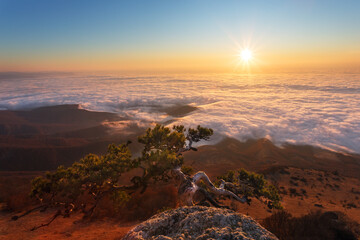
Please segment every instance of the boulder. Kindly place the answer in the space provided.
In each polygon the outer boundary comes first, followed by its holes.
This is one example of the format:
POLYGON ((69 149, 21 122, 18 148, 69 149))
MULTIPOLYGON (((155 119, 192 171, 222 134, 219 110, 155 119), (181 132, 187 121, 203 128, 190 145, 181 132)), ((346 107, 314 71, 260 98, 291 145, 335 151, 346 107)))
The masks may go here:
POLYGON ((174 239, 179 240, 191 239, 204 240, 210 239, 247 240, 274 240, 278 238, 264 228, 258 223, 250 217, 235 212, 231 210, 210 207, 194 206, 189 207, 182 207, 157 214, 146 221, 138 225, 131 230, 127 234, 123 239, 126 240, 145 239, 162 240, 174 239))

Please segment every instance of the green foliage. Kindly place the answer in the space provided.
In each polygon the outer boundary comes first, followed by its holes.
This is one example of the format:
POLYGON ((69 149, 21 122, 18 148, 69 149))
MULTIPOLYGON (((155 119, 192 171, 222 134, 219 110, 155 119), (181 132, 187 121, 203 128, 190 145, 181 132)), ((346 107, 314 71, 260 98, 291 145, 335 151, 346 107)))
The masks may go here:
POLYGON ((208 140, 211 138, 209 137, 213 135, 213 130, 210 128, 204 128, 199 125, 198 125, 196 129, 189 128, 188 131, 188 138, 192 140, 194 142, 198 142, 201 140, 208 140))
POLYGON ((230 182, 234 184, 235 189, 231 189, 233 192, 247 196, 252 197, 264 197, 270 200, 273 207, 277 209, 283 209, 280 202, 281 198, 276 187, 273 185, 268 183, 262 174, 258 174, 254 172, 250 172, 242 168, 236 171, 229 171, 225 174, 217 177, 219 180, 222 179, 227 182, 230 182))
POLYGON ((184 146, 186 138, 184 134, 185 127, 179 126, 174 127, 175 131, 172 131, 168 128, 158 124, 152 129, 148 128, 145 135, 139 137, 138 140, 140 143, 144 144, 144 148, 143 153, 145 154, 154 149, 163 151, 167 150, 171 152, 177 152, 184 146))
POLYGON ((146 185, 149 180, 160 181, 158 180, 167 181, 170 177, 170 171, 176 167, 183 165, 183 157, 180 153, 186 148, 186 140, 196 142, 203 140, 208 140, 213 133, 213 129, 205 128, 199 126, 195 129, 191 128, 187 129, 182 126, 173 126, 173 130, 158 124, 153 129, 149 128, 144 135, 139 137, 138 141, 144 145, 141 158, 139 160, 141 169, 144 169, 144 175, 140 181, 146 185))
POLYGON ((49 201, 57 201, 65 199, 65 202, 72 202, 85 193, 92 195, 95 198, 112 185, 117 182, 122 173, 127 172, 138 166, 138 162, 131 159, 131 154, 128 148, 127 144, 116 145, 113 144, 109 145, 107 153, 101 156, 93 154, 89 154, 68 168, 61 166, 54 172, 47 172, 44 177, 37 177, 32 182, 31 196, 35 196, 41 200, 47 196, 49 201))
POLYGON ((235 171, 231 170, 230 170, 225 174, 217 177, 217 179, 222 179, 227 182, 236 183, 237 181, 237 180, 235 176, 235 171))
POLYGON ((262 189, 261 194, 266 198, 270 199, 272 202, 273 207, 277 209, 281 209, 283 208, 280 202, 281 201, 281 197, 279 193, 277 188, 273 185, 269 184, 262 189))
POLYGON ((194 169, 190 166, 186 165, 182 165, 181 170, 183 173, 190 176, 191 175, 194 173, 194 169))
POLYGON ((129 200, 130 202, 131 197, 127 192, 120 190, 116 190, 111 193, 111 198, 113 202, 113 204, 115 211, 119 211, 121 207, 123 207, 129 200))
MULTIPOLYGON (((116 209, 122 206, 129 200, 132 193, 139 189, 145 191, 148 184, 159 181, 166 181, 171 177, 170 171, 176 167, 183 165, 183 158, 181 152, 193 149, 190 143, 202 140, 208 140, 213 133, 213 129, 203 128, 199 126, 195 129, 191 128, 187 129, 183 126, 175 126, 171 129, 158 124, 153 128, 149 128, 144 135, 139 137, 138 141, 144 145, 141 156, 137 158, 133 158, 128 147, 129 143, 117 145, 113 144, 109 145, 107 152, 103 155, 89 154, 67 168, 61 166, 54 172, 48 172, 44 176, 33 179, 32 184, 31 196, 38 198, 41 202, 53 205, 59 205, 67 207, 72 206, 71 211, 76 209, 77 206, 86 206, 89 202, 89 196, 91 196, 93 205, 91 212, 96 206, 98 201, 105 196, 109 196, 112 200, 116 209), (121 175, 135 169, 141 170, 143 174, 132 176, 131 181, 132 185, 122 186, 119 181, 121 175)), ((190 172, 190 168, 185 167, 186 171, 190 172)))

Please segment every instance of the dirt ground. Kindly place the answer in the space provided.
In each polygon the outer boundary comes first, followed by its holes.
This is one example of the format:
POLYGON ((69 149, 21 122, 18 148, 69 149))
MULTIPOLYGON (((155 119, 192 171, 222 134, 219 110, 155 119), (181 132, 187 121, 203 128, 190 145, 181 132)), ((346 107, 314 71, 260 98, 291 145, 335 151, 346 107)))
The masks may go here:
MULTIPOLYGON (((285 167, 266 172, 267 179, 273 183, 280 189, 283 207, 294 216, 299 216, 304 215, 312 211, 322 210, 323 211, 340 211, 345 213, 351 219, 360 223, 360 191, 359 193, 360 180, 355 178, 341 176, 337 174, 311 169, 304 169, 289 167, 285 167)), ((41 228, 35 231, 29 231, 32 227, 40 225, 52 217, 55 211, 48 211, 43 213, 35 212, 16 221, 12 221, 11 217, 19 213, 15 212, 3 212, 0 213, 0 239, 8 240, 17 239, 120 239, 132 228, 142 221, 139 220, 135 221, 125 221, 114 218, 103 218, 86 221, 82 220, 80 214, 74 215, 69 218, 58 217, 50 226, 41 228)), ((223 202, 240 213, 248 215, 260 222, 266 217, 271 215, 275 210, 269 208, 263 203, 261 199, 253 199, 250 205, 240 203, 230 200, 223 202)), ((28 173, 28 176, 18 177, 24 181, 32 175, 28 173)), ((165 197, 166 191, 162 191, 158 197, 165 197)), ((15 179, 13 174, 8 174, 7 176, 15 179)), ((147 195, 143 198, 147 199, 152 196, 147 195)))
POLYGON ((40 225, 45 221, 51 217, 53 213, 41 213, 37 212, 16 221, 10 221, 12 214, 8 213, 7 214, 3 213, 0 214, 0 240, 11 240, 30 239, 43 240, 74 239, 87 239, 92 240, 99 239, 120 239, 134 226, 140 222, 119 222, 112 219, 104 219, 97 221, 86 222, 82 221, 80 215, 73 216, 70 218, 57 218, 50 226, 41 228, 35 231, 29 231, 32 227, 40 225))

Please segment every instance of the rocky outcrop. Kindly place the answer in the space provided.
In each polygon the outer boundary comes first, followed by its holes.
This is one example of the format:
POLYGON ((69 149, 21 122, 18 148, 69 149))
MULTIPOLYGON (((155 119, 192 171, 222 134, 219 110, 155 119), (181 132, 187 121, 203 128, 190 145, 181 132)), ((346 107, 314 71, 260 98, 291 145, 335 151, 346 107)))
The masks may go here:
POLYGON ((278 238, 268 231, 250 217, 243 215, 227 209, 196 206, 184 207, 171 210, 158 214, 146 221, 138 225, 129 232, 127 234, 124 238, 125 240, 146 239, 160 240, 171 239, 181 240, 190 239, 204 240, 209 239, 216 239, 261 240, 274 240, 278 238))

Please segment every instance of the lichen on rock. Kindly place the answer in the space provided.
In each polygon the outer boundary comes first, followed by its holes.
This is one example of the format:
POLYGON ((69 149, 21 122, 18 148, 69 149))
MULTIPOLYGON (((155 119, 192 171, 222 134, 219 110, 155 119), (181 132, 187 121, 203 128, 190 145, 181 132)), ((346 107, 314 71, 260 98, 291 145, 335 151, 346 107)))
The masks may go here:
POLYGON ((209 239, 248 240, 274 240, 278 238, 268 231, 250 217, 237 213, 232 210, 208 207, 196 206, 190 207, 183 207, 167 211, 156 215, 132 229, 124 238, 126 240, 144 239, 163 240, 175 239, 178 240, 192 239, 203 240, 209 239))

